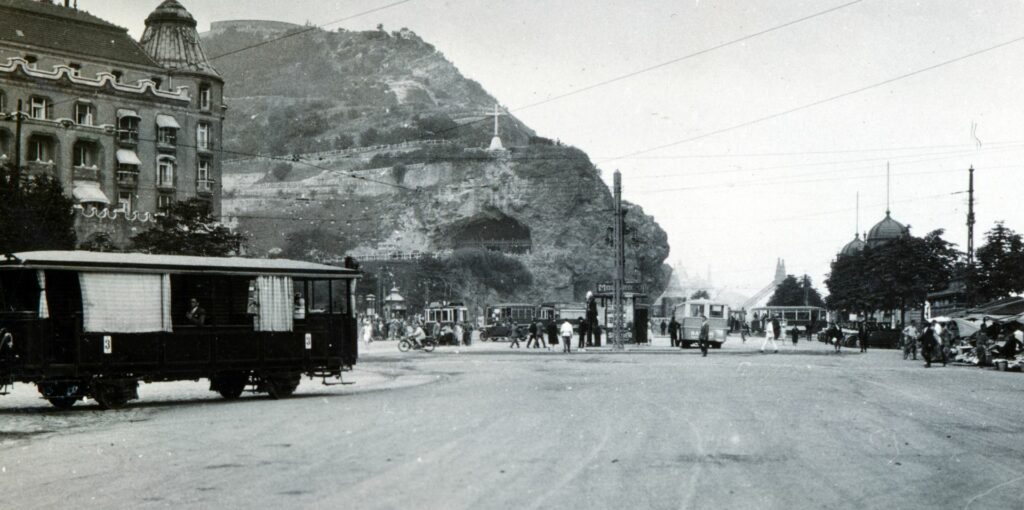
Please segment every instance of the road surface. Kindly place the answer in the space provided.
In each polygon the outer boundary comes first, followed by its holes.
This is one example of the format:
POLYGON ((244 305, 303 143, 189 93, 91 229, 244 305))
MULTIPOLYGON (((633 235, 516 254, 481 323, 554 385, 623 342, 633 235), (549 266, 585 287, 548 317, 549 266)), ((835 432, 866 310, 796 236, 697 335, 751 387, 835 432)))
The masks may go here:
POLYGON ((99 411, 91 400, 68 412, 52 411, 31 386, 21 385, 0 400, 0 506, 7 508, 354 508, 358 509, 821 508, 1024 508, 1024 375, 963 367, 926 368, 889 350, 837 354, 818 342, 783 347, 778 354, 760 354, 755 343, 733 339, 703 359, 695 349, 640 348, 623 353, 516 350, 493 344, 400 355, 392 344, 374 344, 348 378, 357 384, 327 387, 305 379, 295 397, 278 401, 253 395, 231 403, 217 399, 203 381, 142 385, 139 400, 121 411, 99 411))

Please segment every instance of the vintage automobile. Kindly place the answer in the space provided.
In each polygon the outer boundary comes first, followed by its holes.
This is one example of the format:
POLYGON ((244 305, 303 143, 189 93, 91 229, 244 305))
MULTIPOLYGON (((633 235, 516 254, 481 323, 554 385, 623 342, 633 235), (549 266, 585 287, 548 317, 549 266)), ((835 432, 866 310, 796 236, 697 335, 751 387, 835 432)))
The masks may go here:
POLYGON ((345 268, 298 261, 62 251, 42 251, 8 254, 0 262, 0 336, 10 339, 0 343, 0 389, 17 382, 35 384, 44 398, 57 408, 68 408, 85 397, 93 398, 104 408, 118 408, 137 397, 138 382, 210 379, 210 389, 229 399, 238 398, 247 387, 279 399, 294 392, 302 376, 340 379, 343 370, 355 365, 358 356, 353 292, 360 273, 354 266, 345 268))

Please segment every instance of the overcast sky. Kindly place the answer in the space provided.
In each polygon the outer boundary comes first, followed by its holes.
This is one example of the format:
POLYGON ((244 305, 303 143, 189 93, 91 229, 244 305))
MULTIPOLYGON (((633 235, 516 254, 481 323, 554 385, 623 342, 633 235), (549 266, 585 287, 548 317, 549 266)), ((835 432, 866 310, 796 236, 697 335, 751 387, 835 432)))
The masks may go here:
MULTIPOLYGON (((328 27, 367 30, 382 22, 388 31, 407 26, 443 52, 467 76, 476 80, 538 133, 581 147, 597 162, 609 184, 614 168, 623 171, 625 197, 643 206, 667 230, 672 250, 669 262, 703 274, 710 266, 715 282, 751 294, 770 280, 777 256, 785 259, 790 274, 809 273, 819 286, 836 252, 853 237, 856 227, 855 194, 861 192, 860 231, 865 231, 885 216, 887 160, 892 166, 891 214, 918 234, 945 227, 947 240, 966 246, 966 194, 968 166, 976 167, 978 238, 999 219, 1018 231, 1024 230, 1024 132, 1024 40, 790 114, 777 115, 1024 37, 1024 3, 1020 0, 941 0, 913 1, 867 0, 655 70, 531 108, 522 107, 844 5, 851 0, 765 0, 760 2, 633 0, 412 0, 328 27), (773 118, 708 136, 704 135, 767 117, 773 118)), ((392 3, 396 0, 234 0, 181 0, 205 31, 212 20, 263 19, 323 24, 392 3)), ((141 35, 145 18, 159 0, 80 0, 78 6, 141 35)))

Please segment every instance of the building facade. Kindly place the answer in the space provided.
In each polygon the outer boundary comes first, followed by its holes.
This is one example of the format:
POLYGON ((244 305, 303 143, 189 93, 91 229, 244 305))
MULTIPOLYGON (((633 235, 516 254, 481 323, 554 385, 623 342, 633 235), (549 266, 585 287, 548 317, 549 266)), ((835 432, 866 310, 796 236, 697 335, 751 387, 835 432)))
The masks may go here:
POLYGON ((106 231, 121 239, 145 225, 128 225, 132 222, 143 223, 173 202, 197 197, 209 201, 218 215, 220 205, 220 155, 218 150, 225 111, 223 103, 223 80, 212 66, 200 45, 195 20, 177 0, 165 0, 146 20, 146 30, 140 42, 132 39, 126 30, 68 5, 28 0, 0 0, 0 112, 0 159, 19 164, 31 174, 56 175, 79 207, 76 223, 80 241, 96 231, 106 231))

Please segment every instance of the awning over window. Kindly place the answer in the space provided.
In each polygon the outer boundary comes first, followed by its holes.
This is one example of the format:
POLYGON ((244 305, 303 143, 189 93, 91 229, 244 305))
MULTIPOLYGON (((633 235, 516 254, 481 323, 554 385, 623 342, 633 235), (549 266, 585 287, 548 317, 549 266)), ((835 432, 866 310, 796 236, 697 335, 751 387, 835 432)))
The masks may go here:
POLYGON ((181 129, 180 125, 173 116, 167 115, 157 115, 156 120, 158 128, 162 128, 181 129))
POLYGON ((99 183, 91 181, 79 181, 75 182, 72 194, 75 200, 80 203, 96 203, 109 204, 110 202, 106 195, 101 191, 99 183))
POLYGON ((141 161, 138 157, 134 151, 126 149, 118 149, 116 153, 116 157, 119 164, 128 165, 141 166, 141 161))
POLYGON ((89 273, 84 272, 79 274, 83 308, 83 331, 91 333, 127 333, 172 332, 170 299, 170 279, 168 274, 123 274, 89 273))
POLYGON ((132 117, 137 118, 141 119, 141 118, 136 111, 128 109, 117 109, 117 118, 132 117))

